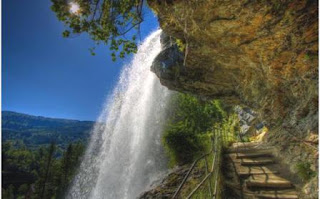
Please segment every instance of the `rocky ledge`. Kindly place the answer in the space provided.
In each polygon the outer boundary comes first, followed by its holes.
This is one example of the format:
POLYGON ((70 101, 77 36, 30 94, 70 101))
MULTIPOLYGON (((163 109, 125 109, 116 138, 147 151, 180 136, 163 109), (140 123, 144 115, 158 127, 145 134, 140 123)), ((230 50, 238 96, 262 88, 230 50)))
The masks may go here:
POLYGON ((142 199, 152 199, 150 198, 157 199, 171 199, 174 194, 177 188, 180 184, 185 176, 189 169, 189 168, 186 164, 185 166, 177 167, 170 172, 162 181, 159 186, 154 187, 150 190, 143 193, 137 198, 142 199))
MULTIPOLYGON (((148 0, 149 5, 157 15, 162 29, 165 35, 162 37, 163 49, 154 62, 152 69, 159 78, 162 84, 170 89, 194 94, 204 98, 215 99, 219 98, 232 104, 244 104, 253 109, 258 113, 257 117, 266 122, 269 131, 264 140, 269 144, 277 147, 280 155, 286 164, 290 165, 290 169, 295 173, 297 163, 305 162, 311 164, 311 169, 317 172, 318 168, 318 135, 318 1, 312 0, 288 0, 266 1, 244 0, 234 1, 192 0, 188 1, 176 0, 148 0)), ((316 180, 311 180, 308 186, 314 187, 316 180)))

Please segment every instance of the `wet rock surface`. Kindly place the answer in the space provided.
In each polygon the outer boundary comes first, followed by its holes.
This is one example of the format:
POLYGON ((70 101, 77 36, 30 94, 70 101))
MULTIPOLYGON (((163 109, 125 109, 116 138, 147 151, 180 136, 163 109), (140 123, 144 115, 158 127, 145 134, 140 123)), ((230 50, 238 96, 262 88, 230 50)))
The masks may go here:
POLYGON ((181 84, 180 82, 176 81, 177 76, 182 75, 180 74, 183 70, 183 54, 179 50, 174 38, 173 38, 169 36, 164 33, 162 33, 161 37, 162 49, 161 53, 156 57, 151 67, 151 71, 153 71, 160 79, 162 84, 166 84, 168 88, 172 88, 173 89, 177 87, 179 87, 180 86, 176 84, 181 84))
POLYGON ((176 168, 166 176, 158 186, 154 187, 148 191, 147 191, 143 193, 139 196, 139 199, 152 199, 150 198, 157 199, 167 199, 172 198, 176 190, 182 181, 189 169, 189 167, 187 166, 181 166, 183 167, 178 167, 176 168))

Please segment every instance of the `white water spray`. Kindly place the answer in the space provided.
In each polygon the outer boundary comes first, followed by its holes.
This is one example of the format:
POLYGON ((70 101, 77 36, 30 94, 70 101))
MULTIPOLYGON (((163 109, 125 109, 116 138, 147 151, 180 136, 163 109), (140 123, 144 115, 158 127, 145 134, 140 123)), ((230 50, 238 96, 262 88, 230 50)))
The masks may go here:
POLYGON ((135 198, 142 192, 147 189, 157 176, 161 175, 166 169, 166 162, 161 144, 161 134, 165 120, 166 105, 170 97, 170 93, 167 88, 161 86, 159 81, 154 74, 150 71, 150 67, 154 59, 161 49, 160 38, 161 31, 159 30, 154 32, 142 43, 132 61, 129 65, 125 66, 112 96, 108 101, 99 119, 102 123, 96 123, 93 134, 78 174, 75 179, 69 192, 66 198, 79 199, 85 199, 89 198, 94 199, 127 199, 135 198))

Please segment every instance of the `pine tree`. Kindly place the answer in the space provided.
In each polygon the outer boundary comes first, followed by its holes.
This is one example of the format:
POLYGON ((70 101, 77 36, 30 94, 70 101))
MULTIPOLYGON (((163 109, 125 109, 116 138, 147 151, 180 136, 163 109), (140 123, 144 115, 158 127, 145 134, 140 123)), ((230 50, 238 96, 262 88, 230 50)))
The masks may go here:
POLYGON ((43 173, 42 180, 41 179, 42 183, 40 186, 41 186, 40 198, 47 198, 45 197, 46 187, 49 180, 51 168, 53 164, 54 159, 54 155, 56 147, 55 143, 53 141, 50 145, 47 156, 44 169, 42 175, 43 173))

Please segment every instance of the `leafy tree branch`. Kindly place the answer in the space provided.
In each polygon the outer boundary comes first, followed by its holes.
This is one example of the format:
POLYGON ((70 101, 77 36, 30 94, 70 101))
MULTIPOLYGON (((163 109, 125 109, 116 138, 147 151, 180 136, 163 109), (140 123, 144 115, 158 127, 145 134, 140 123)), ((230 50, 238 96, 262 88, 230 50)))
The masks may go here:
MULTIPOLYGON (((98 45, 102 43, 110 46, 112 59, 115 60, 117 56, 122 58, 131 53, 135 53, 137 50, 136 38, 139 31, 140 25, 143 21, 143 12, 144 0, 64 0, 51 0, 53 4, 52 4, 51 8, 56 14, 57 18, 65 24, 67 28, 63 33, 63 37, 71 37, 86 32, 95 42, 98 45), (125 36, 134 29, 138 30, 129 38, 125 37, 125 36)), ((89 50, 94 56, 94 47, 89 50)))

